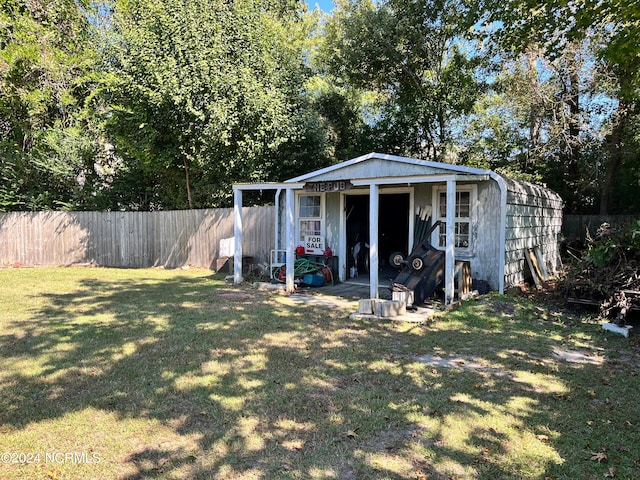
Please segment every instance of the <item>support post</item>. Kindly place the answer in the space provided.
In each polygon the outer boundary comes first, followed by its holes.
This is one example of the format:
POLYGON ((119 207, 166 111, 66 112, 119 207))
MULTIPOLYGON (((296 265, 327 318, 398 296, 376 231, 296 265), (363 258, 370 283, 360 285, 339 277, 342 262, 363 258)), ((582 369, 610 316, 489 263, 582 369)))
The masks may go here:
POLYGON ((378 298, 378 228, 379 206, 379 185, 375 184, 370 184, 370 195, 369 230, 369 262, 370 284, 370 298, 378 298))
POLYGON ((339 235, 338 252, 338 258, 340 259, 338 276, 339 282, 345 282, 348 277, 348 273, 347 269, 348 263, 346 231, 346 197, 343 192, 340 196, 340 223, 339 232, 345 232, 345 235, 339 235))
POLYGON ((415 198, 413 189, 411 189, 409 195, 410 195, 409 202, 409 217, 408 221, 409 223, 407 244, 408 244, 407 254, 408 253, 412 252, 414 246, 415 228, 415 198))
POLYGON ((242 221, 242 205, 243 201, 242 196, 242 191, 239 189, 234 189, 234 283, 239 285, 242 281, 242 232, 243 228, 242 221))
POLYGON ((455 219, 456 197, 456 181, 452 179, 447 180, 446 203, 446 232, 445 255, 445 306, 449 306, 453 304, 454 296, 455 259, 455 219))
POLYGON ((294 190, 287 187, 285 196, 286 200, 286 208, 285 212, 286 224, 286 238, 285 242, 286 248, 286 285, 285 289, 287 293, 293 293, 295 289, 294 281, 295 271, 295 220, 294 222, 295 201, 294 190))

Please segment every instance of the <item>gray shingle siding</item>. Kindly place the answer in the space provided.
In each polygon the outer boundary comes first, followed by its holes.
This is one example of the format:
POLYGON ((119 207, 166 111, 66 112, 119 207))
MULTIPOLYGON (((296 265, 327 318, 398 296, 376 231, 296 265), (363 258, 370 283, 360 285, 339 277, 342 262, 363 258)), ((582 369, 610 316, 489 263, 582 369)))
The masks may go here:
POLYGON ((562 224, 562 216, 563 202, 560 196, 547 188, 540 186, 503 177, 507 188, 505 238, 505 287, 524 282, 526 266, 525 253, 527 248, 539 247, 543 255, 545 262, 550 273, 556 273, 560 266, 559 250, 558 245, 562 224))

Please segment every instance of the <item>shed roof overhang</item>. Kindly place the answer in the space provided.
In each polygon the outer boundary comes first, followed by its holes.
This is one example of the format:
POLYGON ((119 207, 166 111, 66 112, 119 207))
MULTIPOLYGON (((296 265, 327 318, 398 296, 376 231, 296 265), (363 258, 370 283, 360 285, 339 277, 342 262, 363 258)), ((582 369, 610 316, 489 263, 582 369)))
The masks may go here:
POLYGON ((490 178, 488 174, 427 174, 425 175, 397 176, 374 177, 374 178, 351 180, 351 183, 355 186, 382 185, 410 185, 424 183, 442 183, 451 180, 458 182, 466 182, 485 181, 490 178))
MULTIPOLYGON (((351 180, 351 185, 356 186, 383 185, 411 185, 423 183, 442 183, 451 180, 458 182, 473 182, 489 180, 490 176, 488 173, 472 174, 463 174, 454 173, 450 174, 435 174, 375 177, 351 180)), ((275 190, 294 189, 302 189, 307 182, 295 181, 289 181, 285 182, 240 183, 233 184, 233 189, 240 191, 275 190)))
POLYGON ((304 182, 264 182, 260 183, 233 183, 233 190, 244 191, 271 190, 275 190, 291 188, 294 189, 299 189, 304 187, 304 182))
MULTIPOLYGON (((428 172, 432 174, 436 171, 442 174, 483 175, 489 175, 492 171, 477 168, 405 157, 377 153, 373 152, 368 154, 327 167, 287 180, 286 182, 299 182, 314 181, 314 179, 320 179, 324 180, 335 176, 336 178, 341 177, 343 172, 352 172, 361 168, 362 164, 373 161, 381 161, 384 163, 402 167, 403 169, 412 171, 415 177, 422 177, 424 172, 428 172)), ((370 179, 387 177, 390 175, 383 175, 377 176, 375 174, 366 176, 370 179)))

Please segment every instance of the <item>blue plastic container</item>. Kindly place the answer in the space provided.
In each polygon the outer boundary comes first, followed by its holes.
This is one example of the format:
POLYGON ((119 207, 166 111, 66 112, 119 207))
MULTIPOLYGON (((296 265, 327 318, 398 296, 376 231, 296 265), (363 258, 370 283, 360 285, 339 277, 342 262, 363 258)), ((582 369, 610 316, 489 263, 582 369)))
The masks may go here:
POLYGON ((324 285, 325 284, 325 280, 324 276, 319 275, 315 274, 305 274, 303 277, 303 282, 304 284, 309 286, 320 287, 324 285))

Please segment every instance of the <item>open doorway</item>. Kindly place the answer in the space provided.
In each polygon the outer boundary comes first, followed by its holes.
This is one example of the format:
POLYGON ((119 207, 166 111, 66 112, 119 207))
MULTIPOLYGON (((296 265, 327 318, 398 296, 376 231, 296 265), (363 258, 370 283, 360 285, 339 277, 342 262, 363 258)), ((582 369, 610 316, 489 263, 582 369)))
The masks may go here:
MULTIPOLYGON (((398 269, 389 265, 389 258, 393 252, 400 252, 408 254, 410 193, 388 193, 380 192, 379 203, 378 232, 378 244, 379 248, 378 257, 378 264, 384 277, 396 275, 398 269)), ((369 195, 347 195, 345 200, 346 212, 347 266, 347 276, 351 277, 369 272, 369 195)))

